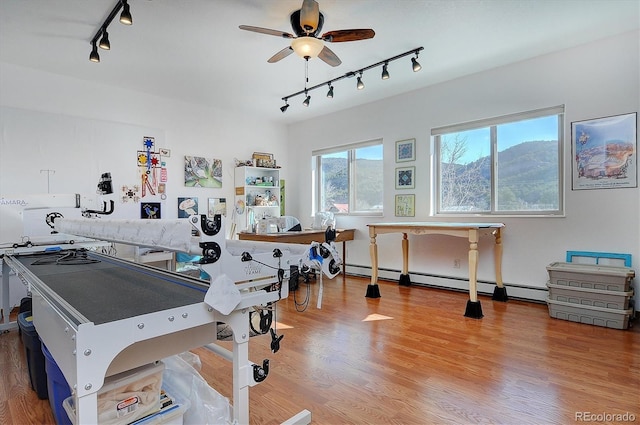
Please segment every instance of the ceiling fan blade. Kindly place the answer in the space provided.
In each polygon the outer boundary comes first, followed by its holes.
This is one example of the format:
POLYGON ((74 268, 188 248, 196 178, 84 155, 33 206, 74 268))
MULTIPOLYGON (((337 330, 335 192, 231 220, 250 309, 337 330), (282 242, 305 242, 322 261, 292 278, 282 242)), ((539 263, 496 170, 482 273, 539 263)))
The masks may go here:
POLYGON ((251 26, 243 25, 238 26, 240 29, 255 32, 276 36, 284 38, 294 38, 294 35, 283 31, 251 26))
POLYGON ((293 49, 289 46, 280 51, 274 55, 269 59, 268 58, 268 63, 274 63, 279 61, 293 53, 293 49))
POLYGON ((319 54, 318 57, 319 58, 328 64, 334 67, 338 66, 342 63, 341 61, 334 52, 330 50, 327 46, 324 46, 324 47, 319 54))
POLYGON ((342 30, 330 31, 322 35, 322 39, 329 42, 341 42, 356 41, 360 40, 373 38, 375 34, 374 30, 370 29, 348 29, 346 30, 342 30))
POLYGON ((317 29, 320 14, 319 9, 319 4, 314 0, 303 0, 303 1, 300 13, 300 26, 304 29, 307 34, 312 33, 317 29))

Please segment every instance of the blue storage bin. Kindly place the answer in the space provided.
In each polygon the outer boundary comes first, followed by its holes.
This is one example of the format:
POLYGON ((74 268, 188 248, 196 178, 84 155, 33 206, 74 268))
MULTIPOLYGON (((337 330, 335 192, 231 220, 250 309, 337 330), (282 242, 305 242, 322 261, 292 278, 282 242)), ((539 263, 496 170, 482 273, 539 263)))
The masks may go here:
POLYGON ((32 320, 32 315, 30 311, 26 311, 18 314, 18 323, 21 333, 21 337, 25 350, 31 387, 37 394, 39 399, 43 400, 48 398, 47 380, 45 365, 45 359, 41 347, 41 342, 32 320))
POLYGON ((48 396, 51 408, 57 425, 73 425, 67 414, 63 406, 64 400, 71 395, 71 390, 62 372, 44 343, 42 343, 42 351, 45 357, 45 362, 48 385, 48 396))

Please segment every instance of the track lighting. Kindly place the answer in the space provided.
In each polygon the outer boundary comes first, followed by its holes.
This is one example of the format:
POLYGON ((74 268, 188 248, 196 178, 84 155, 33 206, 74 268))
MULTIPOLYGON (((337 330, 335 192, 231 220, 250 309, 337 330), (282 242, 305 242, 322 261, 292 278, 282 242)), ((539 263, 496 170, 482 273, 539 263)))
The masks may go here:
POLYGON ((92 51, 90 55, 90 61, 98 63, 99 61, 100 63, 100 58, 98 53, 97 46, 95 42, 93 42, 92 45, 92 51))
POLYGON ((334 94, 333 91, 333 87, 330 82, 329 85, 329 89, 326 96, 328 98, 333 98, 334 94))
POLYGON ((283 112, 282 113, 286 112, 287 108, 288 110, 289 105, 287 100, 285 97, 284 101, 285 99, 285 105, 284 105, 279 109, 283 112))
POLYGON ((358 90, 364 89, 365 85, 362 80, 364 72, 382 65, 382 71, 381 78, 385 80, 390 78, 388 67, 389 63, 404 57, 411 55, 415 55, 411 60, 414 73, 418 71, 422 68, 417 60, 419 52, 425 49, 422 46, 414 49, 357 70, 348 72, 340 76, 311 87, 307 87, 308 80, 307 69, 305 66, 305 86, 304 90, 299 91, 282 98, 286 104, 280 108, 282 112, 286 111, 289 105, 287 100, 293 97, 304 94, 305 98, 302 104, 308 108, 310 101, 310 96, 308 92, 327 85, 329 89, 326 95, 327 98, 333 98, 333 83, 340 80, 357 76, 356 86, 358 90))
POLYGON ((381 79, 385 80, 390 78, 390 76, 387 68, 388 66, 388 62, 385 62, 385 64, 383 66, 381 77, 381 79))
POLYGON ((105 28, 102 31, 102 36, 100 40, 99 47, 105 50, 110 50, 110 42, 108 37, 108 33, 105 28))
POLYGON ((362 72, 360 72, 360 76, 357 79, 357 89, 360 90, 364 89, 365 86, 362 80, 362 72))
POLYGON ((415 51, 415 55, 417 55, 413 58, 411 58, 413 72, 417 72, 418 71, 422 68, 420 64, 417 60, 418 56, 418 51, 415 51))
POLYGON ((127 2, 127 0, 122 0, 122 5, 123 9, 122 11, 119 19, 122 24, 128 25, 132 25, 133 22, 132 17, 130 12, 130 8, 127 2))
POLYGON ((126 0, 117 0, 116 4, 102 25, 95 34, 91 41, 92 49, 90 56, 90 61, 95 62, 100 62, 100 58, 97 50, 97 46, 105 50, 110 50, 110 44, 109 35, 107 29, 110 24, 121 9, 120 22, 126 25, 131 25, 133 21, 130 11, 129 5, 126 0))

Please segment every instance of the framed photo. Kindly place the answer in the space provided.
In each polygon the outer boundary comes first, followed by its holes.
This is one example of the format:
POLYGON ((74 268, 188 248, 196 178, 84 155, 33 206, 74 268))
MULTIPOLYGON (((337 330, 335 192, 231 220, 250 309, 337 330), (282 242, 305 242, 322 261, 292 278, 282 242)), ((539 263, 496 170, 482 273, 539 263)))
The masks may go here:
POLYGON ((396 162, 400 162, 415 161, 415 139, 407 139, 405 140, 401 140, 396 142, 396 162))
POLYGON ((400 217, 415 217, 415 197, 414 193, 409 195, 395 195, 395 216, 400 217))
POLYGON ((404 167, 396 168, 396 183, 395 185, 396 189, 415 189, 415 166, 410 167, 404 167))
POLYGON ((573 122, 571 126, 572 166, 572 190, 619 188, 637 188, 637 113, 626 114, 573 122))

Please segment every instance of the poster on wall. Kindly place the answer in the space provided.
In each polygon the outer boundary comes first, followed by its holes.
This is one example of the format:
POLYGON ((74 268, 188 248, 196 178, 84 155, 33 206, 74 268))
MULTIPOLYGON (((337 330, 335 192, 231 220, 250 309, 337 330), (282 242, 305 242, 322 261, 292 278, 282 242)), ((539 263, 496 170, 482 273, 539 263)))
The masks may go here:
POLYGON ((190 187, 222 188, 222 161, 218 159, 212 159, 194 156, 185 156, 184 180, 185 186, 190 187))
POLYGON ((161 204, 158 202, 144 202, 140 204, 140 215, 141 219, 161 219, 161 204))
POLYGON ((208 198, 208 217, 213 218, 217 213, 226 217, 227 213, 226 212, 227 208, 226 207, 226 198, 208 198))
POLYGON ((637 113, 626 114, 573 122, 571 126, 572 164, 572 190, 618 188, 637 188, 637 113))
POLYGON ((198 215, 198 199, 193 197, 178 197, 178 218, 187 218, 193 215, 198 215))

